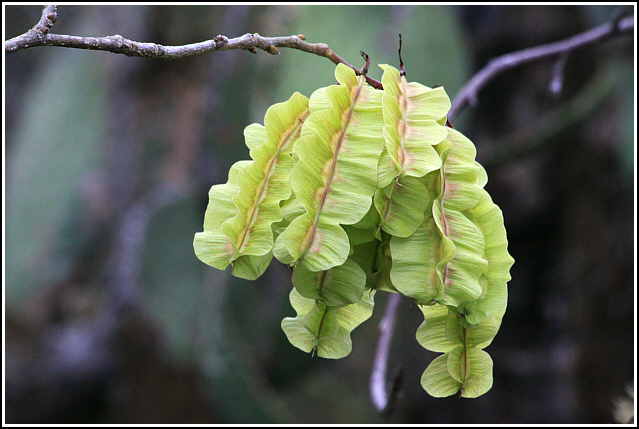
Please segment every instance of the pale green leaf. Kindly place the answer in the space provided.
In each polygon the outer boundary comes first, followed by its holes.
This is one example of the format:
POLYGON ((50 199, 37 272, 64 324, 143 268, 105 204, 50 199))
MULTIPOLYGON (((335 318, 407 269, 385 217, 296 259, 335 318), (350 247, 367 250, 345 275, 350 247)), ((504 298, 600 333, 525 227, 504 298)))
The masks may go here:
POLYGON ((425 370, 421 378, 421 383, 423 388, 430 395, 438 398, 451 396, 459 391, 462 385, 463 384, 452 378, 447 368, 448 354, 435 358, 425 370))
POLYGON ((328 307, 324 303, 302 297, 294 288, 290 294, 290 300, 297 313, 295 318, 285 318, 282 322, 282 327, 291 344, 307 352, 317 351, 318 356, 326 358, 337 359, 347 356, 352 348, 352 342, 350 336, 352 330, 371 316, 373 305, 372 294, 365 294, 359 302, 342 307, 328 307))
POLYGON ((485 351, 475 348, 466 348, 460 345, 448 353, 447 368, 452 378, 461 383, 462 397, 474 398, 484 394, 492 387, 493 381, 492 371, 493 367, 493 362, 489 355, 485 351))
POLYGON ((390 273, 391 282, 400 293, 411 298, 421 305, 429 304, 433 299, 441 299, 443 295, 443 284, 436 266, 441 258, 442 238, 430 214, 419 228, 408 238, 392 237, 390 243, 390 249, 392 257, 392 265, 390 273))
POLYGON ((271 106, 265 114, 265 127, 258 124, 249 125, 245 130, 246 145, 251 149, 252 161, 240 161, 230 169, 228 184, 213 186, 209 194, 209 204, 205 214, 204 231, 195 235, 194 248, 196 255, 205 263, 222 270, 230 263, 234 265, 233 275, 253 280, 260 276, 269 264, 272 257, 273 243, 273 225, 283 219, 280 203, 291 196, 288 174, 293 165, 292 151, 294 142, 299 137, 303 123, 308 115, 308 99, 296 92, 288 101, 271 106))
POLYGON ((378 172, 378 187, 385 187, 398 176, 405 175, 420 177, 441 167, 441 160, 433 146, 438 144, 447 137, 446 129, 436 121, 444 117, 450 107, 450 102, 443 88, 432 89, 416 83, 408 83, 398 70, 391 66, 381 65, 384 70, 382 81, 384 88, 384 95, 382 99, 384 126, 385 151, 380 160, 378 172))
MULTIPOLYGON (((266 112, 264 129, 268 140, 258 144, 251 143, 247 140, 247 146, 251 147, 251 156, 254 161, 241 171, 238 176, 239 192, 233 197, 233 202, 238 209, 237 215, 223 223, 221 229, 231 241, 235 250, 235 259, 245 256, 257 256, 262 258, 245 258, 241 265, 259 276, 266 267, 263 256, 269 254, 273 247, 273 237, 272 224, 283 220, 279 203, 290 198, 291 190, 288 181, 288 175, 293 165, 291 154, 294 143, 300 135, 302 125, 308 114, 308 99, 296 92, 288 101, 271 106, 266 112), (252 269, 246 266, 254 259, 259 264, 252 269)), ((257 136, 257 127, 252 127, 246 134, 248 139, 257 136)), ((239 277, 245 270, 236 271, 233 273, 239 277)))
POLYGON ((449 311, 447 306, 440 304, 433 305, 422 305, 420 308, 424 316, 424 320, 418 328, 416 335, 417 340, 422 347, 435 352, 445 353, 451 350, 460 344, 456 341, 451 341, 446 333, 446 327, 449 311))
POLYGON ((218 269, 224 270, 231 261, 234 255, 234 249, 230 240, 221 230, 222 223, 236 215, 237 207, 233 204, 232 199, 239 191, 237 180, 240 171, 249 165, 252 161, 238 161, 230 169, 227 183, 212 186, 209 191, 209 202, 204 218, 204 231, 195 234, 193 246, 196 256, 203 262, 218 269))
POLYGON ((362 323, 370 318, 373 311, 375 290, 367 290, 359 301, 353 304, 338 308, 336 312, 339 324, 349 333, 362 323))
POLYGON ((425 211, 431 202, 429 192, 422 178, 418 178, 410 176, 399 176, 397 180, 393 180, 388 186, 377 190, 374 196, 374 204, 380 217, 380 222, 379 226, 388 233, 396 237, 408 237, 414 233, 419 226, 423 223, 425 211))
MULTIPOLYGON (((332 104, 331 108, 312 112, 304 126, 301 137, 295 144, 294 152, 299 158, 290 175, 290 182, 296 197, 307 212, 293 220, 289 226, 278 238, 294 261, 305 264, 310 271, 322 271, 344 263, 350 251, 348 236, 339 225, 356 223, 364 217, 369 210, 377 184, 376 175, 378 159, 383 148, 380 92, 366 85, 363 77, 356 77, 353 70, 341 64, 336 69, 335 75, 340 84, 327 87, 319 99, 325 96, 332 104)), ((287 254, 278 249, 275 256, 287 254)))
POLYGON ((309 270, 302 265, 298 265, 294 270, 292 281, 294 286, 303 297, 321 301, 331 307, 339 307, 358 302, 362 297, 366 283, 366 275, 360 266, 354 261, 347 259, 343 265, 337 266, 325 271, 315 272, 309 270))
POLYGON ((482 295, 475 301, 470 302, 459 309, 466 315, 466 320, 474 325, 506 305, 507 297, 507 283, 510 279, 509 271, 514 262, 507 250, 507 238, 501 211, 492 201, 488 193, 484 191, 482 201, 470 210, 474 222, 480 229, 485 238, 484 258, 487 262, 487 266, 479 281, 482 288, 482 295))
POLYGON ((474 300, 481 296, 482 290, 479 280, 488 262, 483 258, 485 240, 478 227, 462 214, 453 210, 445 210, 443 217, 438 204, 433 204, 434 220, 441 219, 440 225, 444 233, 444 237, 453 243, 455 249, 453 258, 443 265, 441 273, 444 289, 443 303, 456 306, 462 303, 474 300))
POLYGON ((446 353, 432 361, 422 378, 422 386, 433 396, 449 396, 461 390, 463 397, 478 397, 490 389, 492 385, 492 360, 488 354, 480 349, 489 345, 497 331, 503 314, 490 316, 475 326, 469 326, 462 315, 452 307, 439 304, 421 307, 425 319, 418 329, 416 336, 419 343, 428 350, 446 353))

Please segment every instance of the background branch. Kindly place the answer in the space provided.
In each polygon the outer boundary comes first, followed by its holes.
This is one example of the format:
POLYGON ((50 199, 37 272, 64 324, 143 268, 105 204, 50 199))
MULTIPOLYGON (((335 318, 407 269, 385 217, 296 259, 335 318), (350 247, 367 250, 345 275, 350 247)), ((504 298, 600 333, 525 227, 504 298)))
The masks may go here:
POLYGON ((377 411, 383 414, 388 414, 398 393, 402 377, 401 370, 397 372, 391 381, 390 391, 388 390, 387 373, 387 369, 390 350, 398 307, 401 300, 401 294, 391 293, 388 299, 385 310, 384 315, 379 324, 380 335, 378 341, 370 381, 370 392, 372 401, 377 411))
MULTIPOLYGON (((611 23, 604 24, 587 31, 563 40, 514 52, 492 59, 488 64, 471 78, 460 90, 452 101, 452 105, 448 115, 449 119, 456 118, 463 109, 469 104, 474 106, 477 102, 477 94, 487 83, 503 72, 515 67, 539 60, 559 56, 566 56, 574 50, 594 43, 604 41, 609 37, 632 32, 634 28, 634 16, 621 19, 616 15, 611 23)), ((556 76, 552 81, 556 82, 556 76)))

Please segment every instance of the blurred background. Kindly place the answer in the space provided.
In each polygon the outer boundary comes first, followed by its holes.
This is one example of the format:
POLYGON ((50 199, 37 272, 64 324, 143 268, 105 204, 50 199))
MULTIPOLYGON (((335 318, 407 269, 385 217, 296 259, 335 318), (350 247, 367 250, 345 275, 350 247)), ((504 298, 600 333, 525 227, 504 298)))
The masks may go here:
MULTIPOLYGON (((414 333, 423 319, 417 306, 401 301, 388 370, 404 369, 404 382, 392 414, 382 418, 370 403, 368 387, 380 320, 388 295, 377 293, 375 315, 352 333, 353 351, 347 358, 334 361, 311 356, 290 345, 280 327, 282 318, 295 315, 289 303, 290 271, 275 260, 261 278, 251 283, 202 264, 193 254, 192 239, 202 225, 209 187, 226 182, 229 166, 249 157, 242 131, 249 123, 262 122, 266 108, 298 91, 309 97, 314 90, 334 83, 334 66, 328 59, 281 47, 279 56, 238 50, 213 53, 167 62, 86 50, 40 47, 5 56, 5 378, 6 423, 610 423, 616 403, 635 376, 634 200, 635 194, 635 80, 633 36, 627 35, 572 53, 567 59, 563 89, 558 97, 549 92, 554 60, 519 67, 501 75, 479 93, 479 103, 451 121, 477 145, 478 159, 488 171, 487 189, 504 213, 513 265, 508 309, 497 337, 487 350, 494 360, 493 389, 479 399, 432 398, 419 386, 421 374, 435 355, 418 346, 414 333)), ((398 33, 403 34, 403 58, 410 81, 444 86, 450 97, 492 57, 562 39, 609 21, 616 6, 235 6, 61 6, 52 33, 91 36, 121 35, 134 40, 179 46, 223 35, 233 38, 252 31, 268 37, 304 34, 310 43, 325 43, 349 63, 361 68, 360 50, 370 54, 372 64, 397 64, 398 33)), ((6 6, 4 20, 6 40, 26 31, 40 19, 41 6, 6 6)), ((369 74, 379 80, 383 71, 374 66, 369 74)))

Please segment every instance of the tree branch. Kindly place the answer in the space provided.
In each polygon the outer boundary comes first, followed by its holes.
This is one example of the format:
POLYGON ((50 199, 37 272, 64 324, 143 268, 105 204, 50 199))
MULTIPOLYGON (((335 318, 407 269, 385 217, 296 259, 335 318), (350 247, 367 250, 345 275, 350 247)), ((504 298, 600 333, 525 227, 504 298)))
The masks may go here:
MULTIPOLYGON (((305 42, 305 35, 296 35, 284 37, 264 37, 256 33, 248 33, 238 37, 230 39, 223 35, 219 35, 212 39, 197 43, 179 46, 165 46, 158 44, 133 41, 120 35, 101 37, 87 37, 53 34, 48 33, 48 29, 52 26, 55 21, 57 7, 49 5, 44 8, 40 22, 26 33, 11 39, 5 42, 5 53, 9 54, 24 49, 39 46, 53 46, 104 51, 131 56, 136 56, 154 59, 173 60, 204 53, 240 49, 246 50, 257 55, 259 49, 273 55, 279 54, 278 48, 290 48, 328 58, 336 65, 342 63, 353 69, 359 75, 366 74, 347 62, 339 56, 325 44, 321 43, 313 44, 305 42), (53 19, 50 25, 42 25, 43 21, 47 21, 53 13, 53 19)), ((382 83, 365 75, 368 84, 378 89, 382 89, 382 83)))
POLYGON ((10 53, 33 46, 37 46, 42 44, 45 37, 53 26, 57 18, 57 5, 46 5, 43 9, 41 17, 38 23, 25 33, 19 36, 13 38, 5 42, 5 53, 10 53))
MULTIPOLYGON (((137 56, 155 59, 173 60, 203 53, 239 49, 243 49, 256 54, 260 49, 277 56, 280 47, 295 49, 328 58, 335 64, 345 64, 359 75, 366 74, 341 58, 324 43, 313 44, 305 42, 305 37, 301 35, 282 37, 264 37, 256 33, 248 33, 232 39, 222 35, 206 41, 180 46, 165 46, 158 44, 133 41, 120 35, 101 37, 85 37, 51 34, 49 30, 57 19, 57 5, 48 5, 44 7, 40 21, 27 32, 5 42, 5 53, 10 54, 22 49, 38 46, 53 46, 104 51, 131 56, 137 56)), ((573 50, 622 34, 634 31, 634 17, 623 18, 624 9, 618 9, 609 23, 597 27, 564 40, 515 52, 493 59, 464 85, 453 100, 448 118, 455 118, 468 105, 477 105, 477 93, 491 80, 506 70, 535 61, 560 55, 560 66, 573 50)), ((561 67, 556 68, 560 71, 555 73, 551 81, 551 91, 557 92, 561 86, 561 67)), ((378 89, 383 89, 382 83, 365 75, 368 84, 378 89)))
POLYGON ((471 78, 460 90, 453 100, 451 108, 448 114, 448 118, 456 118, 463 109, 469 104, 473 106, 477 104, 477 94, 487 83, 503 72, 512 68, 542 59, 558 56, 566 56, 574 50, 594 43, 603 41, 610 37, 632 32, 634 28, 634 16, 621 19, 614 15, 614 20, 610 22, 563 40, 507 54, 493 59, 482 69, 471 78))

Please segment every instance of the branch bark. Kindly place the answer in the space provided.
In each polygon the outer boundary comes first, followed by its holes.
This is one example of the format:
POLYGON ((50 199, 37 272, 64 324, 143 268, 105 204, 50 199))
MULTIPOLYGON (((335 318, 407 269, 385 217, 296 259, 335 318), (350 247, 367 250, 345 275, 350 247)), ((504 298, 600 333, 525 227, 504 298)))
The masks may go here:
POLYGON ((46 5, 43 9, 41 17, 38 23, 25 33, 19 36, 13 38, 5 42, 5 53, 10 53, 33 46, 37 46, 42 44, 45 37, 53 26, 57 18, 57 5, 46 5))
MULTIPOLYGON (((242 49, 257 54, 259 49, 273 55, 279 54, 279 48, 290 48, 328 58, 336 65, 342 63, 354 70, 358 75, 366 75, 361 70, 350 64, 330 49, 328 45, 321 43, 312 44, 305 41, 305 35, 296 35, 281 37, 265 37, 255 33, 248 33, 238 37, 230 39, 226 36, 220 35, 202 42, 179 46, 164 46, 159 44, 133 41, 118 34, 104 37, 87 37, 53 34, 47 32, 54 24, 57 9, 55 5, 47 5, 43 10, 40 22, 29 31, 5 42, 5 53, 10 54, 20 50, 40 46, 54 46, 70 48, 105 51, 128 56, 167 60, 174 60, 198 54, 236 49, 242 49), (43 21, 49 24, 49 17, 53 14, 54 18, 49 25, 42 25, 43 21)), ((382 83, 368 76, 365 76, 368 84, 378 89, 382 89, 382 83)))
POLYGON ((584 32, 563 40, 514 52, 492 59, 489 63, 471 78, 460 90, 453 100, 448 116, 450 118, 456 118, 467 105, 475 106, 477 102, 477 95, 484 86, 498 75, 512 68, 536 61, 554 57, 564 58, 576 49, 606 40, 612 36, 634 32, 634 16, 621 19, 616 17, 612 21, 584 32))

